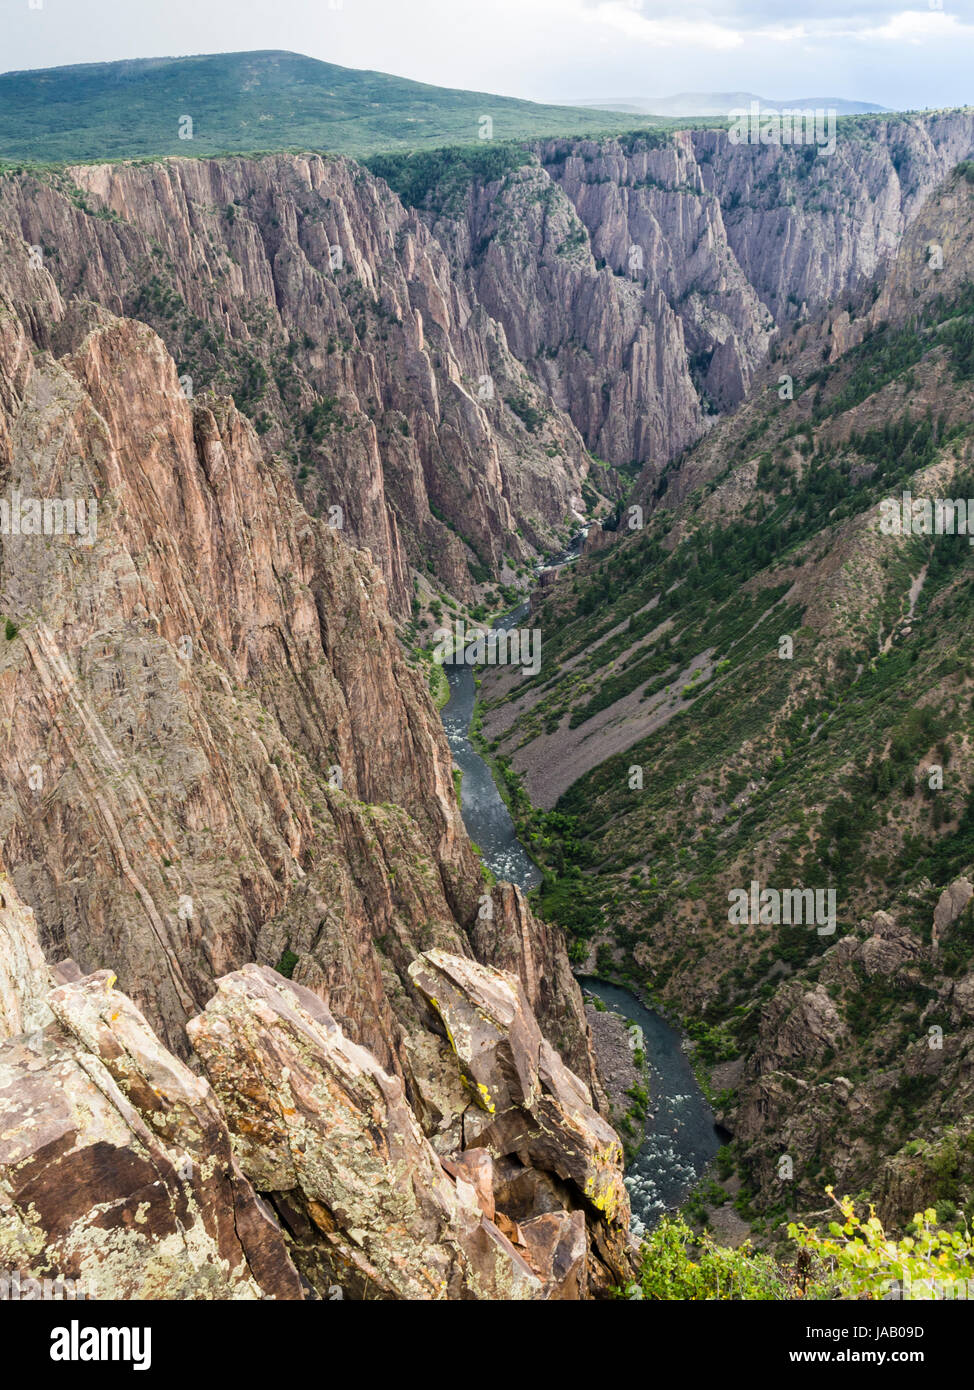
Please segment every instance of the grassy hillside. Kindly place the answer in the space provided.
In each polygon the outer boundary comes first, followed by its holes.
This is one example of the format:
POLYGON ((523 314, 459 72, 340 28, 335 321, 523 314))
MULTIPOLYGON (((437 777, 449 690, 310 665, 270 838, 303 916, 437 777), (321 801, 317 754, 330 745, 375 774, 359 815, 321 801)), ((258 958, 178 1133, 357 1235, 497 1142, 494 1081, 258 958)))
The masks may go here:
POLYGON ((480 143, 480 118, 491 116, 494 139, 518 139, 660 125, 658 119, 536 104, 527 101, 432 86, 381 73, 349 69, 293 53, 269 51, 91 64, 0 75, 0 159, 52 162, 315 148, 357 156, 376 151, 480 143), (193 139, 179 138, 182 117, 192 117, 193 139))

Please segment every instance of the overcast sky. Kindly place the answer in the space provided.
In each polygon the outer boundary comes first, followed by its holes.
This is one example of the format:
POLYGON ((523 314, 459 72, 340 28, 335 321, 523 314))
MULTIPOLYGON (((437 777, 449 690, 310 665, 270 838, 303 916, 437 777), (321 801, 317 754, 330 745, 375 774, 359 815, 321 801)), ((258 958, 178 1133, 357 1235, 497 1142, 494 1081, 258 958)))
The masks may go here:
POLYGON ((292 50, 352 67, 376 69, 428 82, 548 101, 669 95, 677 92, 750 90, 773 99, 825 95, 864 100, 899 109, 974 103, 974 0, 809 0, 805 5, 772 0, 0 0, 0 71, 127 58, 272 48, 292 50))

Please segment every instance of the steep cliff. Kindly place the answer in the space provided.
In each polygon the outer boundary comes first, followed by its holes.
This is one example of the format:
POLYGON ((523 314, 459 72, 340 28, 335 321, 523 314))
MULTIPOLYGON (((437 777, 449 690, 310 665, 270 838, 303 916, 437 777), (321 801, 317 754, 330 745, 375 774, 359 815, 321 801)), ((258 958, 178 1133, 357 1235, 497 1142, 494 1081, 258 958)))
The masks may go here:
POLYGON ((431 159, 428 186, 415 174, 424 157, 384 157, 375 162, 417 207, 451 258, 456 273, 504 329, 511 348, 555 403, 569 413, 593 453, 619 468, 642 467, 648 484, 721 413, 741 403, 765 361, 776 332, 860 290, 890 256, 931 192, 974 147, 974 113, 959 111, 927 116, 842 121, 833 152, 805 146, 735 144, 721 129, 640 134, 614 139, 548 141, 535 146, 502 175, 473 176, 460 197, 454 175, 439 175, 431 159))
MULTIPOLYGON (((6 243, 2 260, 2 468, 6 496, 88 502, 89 534, 5 534, 0 608, 8 624, 0 662, 7 756, 0 794, 0 840, 11 876, 36 913, 44 945, 54 959, 69 953, 87 970, 112 968, 171 1046, 184 1051, 183 1022, 207 1002, 214 978, 245 963, 299 957, 295 977, 331 996, 338 1021, 393 1070, 404 1065, 403 1033, 415 1016, 405 970, 417 951, 435 945, 469 955, 465 926, 475 918, 483 884, 459 816, 447 743, 423 682, 406 664, 385 606, 384 587, 368 557, 301 508, 286 470, 263 459, 252 427, 227 399, 185 399, 172 360, 152 329, 81 302, 64 303, 46 270, 32 268, 25 247, 6 243)), ((525 978, 533 994, 547 970, 550 1017, 587 1080, 593 1080, 580 994, 548 936, 525 978)))
POLYGON ((155 327, 176 359, 183 390, 205 400, 209 391, 228 392, 257 426, 261 455, 289 464, 307 506, 371 552, 383 572, 394 613, 408 614, 413 590, 409 567, 428 573, 458 596, 530 556, 533 546, 552 543, 580 498, 589 463, 577 431, 560 411, 547 409, 542 427, 529 430, 507 401, 531 401, 539 394, 505 343, 504 333, 452 277, 444 253, 419 220, 366 171, 341 158, 279 157, 80 167, 45 176, 8 175, 0 180, 0 225, 37 248, 63 295, 89 298, 116 314, 133 316, 155 327))
MULTIPOLYGON (((149 1234, 107 1272, 112 1288, 160 1290, 186 1241, 188 1296, 298 1296, 297 1271, 320 1295, 332 1280, 356 1296, 584 1297, 626 1277, 628 1216, 618 1140, 605 1121, 584 1012, 558 921, 573 933, 573 959, 624 973, 691 1014, 705 1061, 732 1060, 737 1093, 723 1107, 748 1181, 773 1206, 782 1142, 803 1167, 794 1191, 813 1201, 848 1091, 834 1064, 837 1039, 873 1069, 840 1170, 864 1181, 900 1098, 947 1122, 967 1099, 969 908, 936 923, 933 898, 970 871, 969 550, 880 534, 875 505, 888 489, 966 489, 971 465, 970 182, 958 175, 936 200, 921 201, 944 164, 971 147, 971 117, 963 113, 878 126, 842 147, 845 191, 827 187, 803 152, 753 150, 713 133, 527 150, 499 180, 465 179, 458 201, 407 209, 381 180, 345 161, 306 156, 81 168, 0 178, 0 473, 8 519, 2 539, 0 848, 12 889, 0 894, 0 1017, 6 1085, 4 1238, 82 1272, 84 1208, 104 1201, 119 1228, 153 1164, 168 1165, 149 1234), (588 448, 635 474, 645 527, 594 538, 578 570, 542 588, 535 607, 546 663, 537 679, 487 678, 488 733, 543 807, 536 842, 553 852, 541 923, 509 884, 487 889, 459 817, 449 749, 426 687, 396 638, 419 575, 468 600, 487 579, 512 576, 594 493, 588 448), (824 885, 840 893, 843 941, 745 923, 728 952, 727 892, 755 878, 824 885), (78 1180, 60 1227, 48 1154, 18 1148, 18 1089, 26 1086, 78 1180), (222 1156, 182 1193, 176 1154, 197 1144, 222 1156), (104 1198, 83 1189, 82 1176, 105 1144, 117 1155, 104 1198), (876 1051, 862 1041, 859 997, 887 1009, 876 1051), (874 296, 858 289, 901 237, 900 254, 874 296), (916 788, 931 766, 951 769, 937 801, 916 788), (925 1055, 917 1024, 944 1030, 940 1058, 925 1055), (348 1139, 362 1164, 338 1172, 333 1147, 348 1139), (180 1124, 154 1112, 163 1074, 180 1124), (850 293, 811 323, 800 311, 850 293), (278 1102, 284 1069, 295 1105, 278 1102)), ((881 1180, 889 1208, 912 1187, 897 1153, 881 1180)))

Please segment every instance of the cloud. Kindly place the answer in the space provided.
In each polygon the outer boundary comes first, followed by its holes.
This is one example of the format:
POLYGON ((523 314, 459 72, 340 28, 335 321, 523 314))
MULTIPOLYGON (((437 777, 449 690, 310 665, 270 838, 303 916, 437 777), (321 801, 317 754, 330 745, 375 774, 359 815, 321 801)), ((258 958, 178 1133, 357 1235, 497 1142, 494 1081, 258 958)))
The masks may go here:
MULTIPOLYGON (((765 32, 796 27, 786 22, 787 11, 781 0, 618 0, 619 5, 640 15, 650 22, 666 23, 674 19, 690 25, 705 24, 744 33, 765 32)), ((939 6, 931 5, 928 0, 844 0, 810 0, 800 19, 811 27, 822 27, 835 33, 874 32, 894 24, 903 14, 916 15, 924 20, 935 19, 945 14, 956 19, 974 21, 974 0, 943 0, 939 6)), ((583 8, 597 11, 605 7, 606 0, 581 0, 583 8)))
POLYGON ((945 9, 922 5, 904 6, 901 0, 860 0, 851 6, 838 0, 815 0, 808 14, 784 17, 780 0, 658 0, 581 0, 581 11, 592 21, 619 31, 631 39, 665 46, 688 45, 710 50, 739 48, 747 41, 785 44, 851 42, 933 43, 974 40, 974 0, 942 0, 945 9))
POLYGON ((643 12, 638 0, 600 0, 593 6, 583 6, 582 13, 594 21, 633 39, 660 46, 693 46, 710 50, 734 49, 743 45, 744 37, 740 30, 704 19, 685 18, 674 15, 663 18, 649 18, 643 12))
POLYGON ((15 68, 232 49, 286 48, 354 68, 374 68, 427 82, 549 101, 665 96, 681 91, 750 90, 775 99, 813 92, 873 101, 899 108, 964 104, 974 95, 974 0, 943 0, 944 10, 930 10, 928 0, 812 0, 790 7, 777 0, 345 0, 339 11, 321 0, 147 0, 121 7, 116 0, 78 0, 60 7, 47 0, 42 11, 26 11, 26 0, 0 0, 5 45, 0 66, 15 68))

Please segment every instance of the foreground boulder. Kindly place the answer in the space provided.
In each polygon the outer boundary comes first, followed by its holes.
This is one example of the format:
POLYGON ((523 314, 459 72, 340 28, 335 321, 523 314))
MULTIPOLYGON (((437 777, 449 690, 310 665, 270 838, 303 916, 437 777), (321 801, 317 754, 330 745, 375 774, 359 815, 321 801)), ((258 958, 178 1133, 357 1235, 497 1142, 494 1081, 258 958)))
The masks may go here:
POLYGON ((628 1218, 618 1138, 590 1106, 590 1093, 544 1040, 518 978, 437 949, 413 963, 418 1012, 437 978, 437 1018, 451 1019, 451 1047, 433 1019, 410 1040, 409 1054, 440 1080, 422 1096, 411 1072, 405 1079, 385 1071, 373 1054, 344 1035, 322 998, 265 966, 249 965, 219 980, 216 995, 186 1030, 209 1080, 168 1051, 107 970, 84 976, 72 960, 49 968, 37 942, 34 919, 7 883, 0 887, 0 996, 6 1040, 0 1039, 0 1268, 15 1272, 23 1288, 30 1279, 58 1281, 76 1297, 144 1300, 302 1298, 501 1300, 583 1300, 622 1276, 628 1218))
POLYGON ((351 1297, 396 1299, 537 1298, 544 1293, 542 1281, 497 1226, 485 1218, 472 1180, 448 1176, 406 1101, 402 1083, 384 1071, 371 1054, 346 1038, 319 997, 266 968, 250 965, 218 981, 218 991, 202 1015, 190 1022, 187 1030, 225 1109, 244 1171, 277 1208, 291 1234, 296 1261, 324 1295, 335 1285, 351 1297))
MULTIPOLYGON (((596 1290, 626 1279, 629 1269, 629 1199, 623 1180, 623 1147, 613 1128, 593 1109, 591 1093, 543 1037, 517 977, 436 949, 426 953, 410 967, 409 974, 443 1024, 471 1102, 463 1121, 466 1141, 487 1149, 499 1161, 497 1182, 519 1194, 518 1201, 550 1212, 555 1206, 584 1208, 590 1240, 590 1277, 596 1290)), ((507 1198, 496 1203, 503 1210, 507 1198)))
POLYGON ((0 1049, 0 1266, 26 1278, 72 1280, 84 1297, 131 1299, 301 1299, 303 1291, 278 1229, 233 1161, 229 1135, 210 1087, 164 1049, 132 1002, 112 988, 113 976, 101 972, 52 990, 47 999, 56 1019, 46 1028, 10 1039, 0 1049))
MULTIPOLYGON (((444 1077, 451 1056, 455 1082, 438 1087, 438 1107, 407 1093, 402 1080, 387 1073, 369 1052, 348 1039, 318 996, 265 967, 251 965, 222 978, 206 1010, 188 1025, 188 1033, 225 1111, 242 1169, 282 1218, 296 1264, 322 1296, 399 1299, 580 1299, 599 1292, 628 1274, 628 1199, 622 1180, 622 1147, 612 1128, 591 1108, 591 1096, 543 1038, 518 978, 436 949, 415 960, 408 973, 447 1027, 450 1042, 440 1041, 444 1077)), ((436 1035, 425 1034, 427 1051, 436 1035)))

